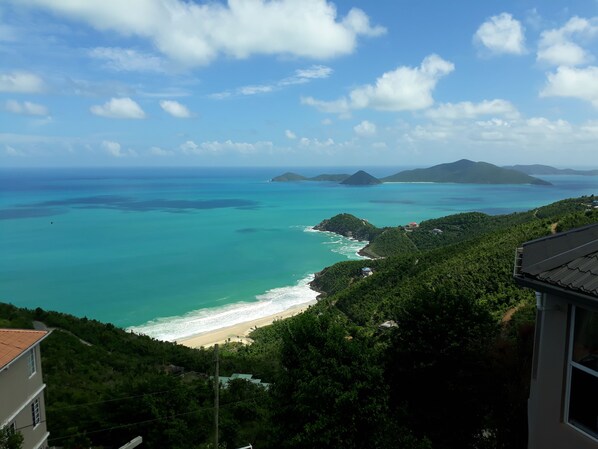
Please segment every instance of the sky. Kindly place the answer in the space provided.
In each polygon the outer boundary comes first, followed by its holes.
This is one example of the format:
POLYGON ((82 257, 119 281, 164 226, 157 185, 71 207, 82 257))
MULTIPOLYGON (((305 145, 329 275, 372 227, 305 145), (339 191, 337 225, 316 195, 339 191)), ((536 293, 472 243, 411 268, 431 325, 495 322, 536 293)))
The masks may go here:
POLYGON ((502 165, 540 163, 563 167, 598 167, 598 0, 396 0, 392 1, 312 0, 0 0, 0 167, 201 166, 427 166, 465 158, 502 165))

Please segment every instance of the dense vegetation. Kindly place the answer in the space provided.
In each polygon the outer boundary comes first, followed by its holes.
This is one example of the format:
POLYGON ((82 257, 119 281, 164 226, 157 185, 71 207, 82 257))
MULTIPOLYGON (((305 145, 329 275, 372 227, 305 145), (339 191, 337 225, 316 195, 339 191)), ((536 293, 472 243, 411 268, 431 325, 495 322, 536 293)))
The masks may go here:
MULTIPOLYGON (((513 251, 524 241, 598 221, 598 210, 591 208, 593 196, 563 201, 525 213, 492 217, 482 214, 460 214, 421 223, 419 228, 408 232, 399 228, 378 229, 365 221, 345 214, 336 220, 339 232, 363 233, 387 255, 383 259, 343 262, 323 270, 313 283, 324 298, 303 314, 254 331, 252 345, 228 344, 221 348, 220 375, 244 371, 273 384, 269 390, 239 380, 221 393, 220 436, 222 447, 237 448, 252 443, 255 448, 403 448, 407 449, 524 448, 527 442, 525 415, 533 335, 534 305, 532 292, 517 288, 512 279, 513 251), (361 267, 372 267, 374 275, 362 278, 361 267), (393 320, 397 326, 379 327, 386 320, 393 320)), ((96 446, 117 447, 137 435, 143 435, 145 447, 211 448, 213 351, 195 350, 129 333, 110 325, 53 312, 20 309, 0 304, 0 326, 31 327, 34 319, 56 329, 42 344, 43 369, 46 383, 50 443, 70 448, 96 446)))
POLYGON ((350 214, 340 214, 328 219, 327 218, 313 228, 317 230, 332 232, 359 240, 366 241, 364 240, 371 241, 382 231, 380 229, 370 223, 366 220, 358 218, 350 214))

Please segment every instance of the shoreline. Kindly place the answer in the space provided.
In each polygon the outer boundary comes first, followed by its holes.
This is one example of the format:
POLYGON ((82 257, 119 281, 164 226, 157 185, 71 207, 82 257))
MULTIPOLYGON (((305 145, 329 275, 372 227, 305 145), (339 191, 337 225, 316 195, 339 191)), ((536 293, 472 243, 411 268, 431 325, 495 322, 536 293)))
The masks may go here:
MULTIPOLYGON (((317 297, 322 293, 311 287, 311 281, 308 285, 310 290, 316 293, 316 298, 293 306, 287 309, 268 315, 235 324, 198 333, 185 337, 172 340, 178 344, 193 348, 211 347, 217 344, 223 344, 229 342, 234 342, 246 344, 251 344, 252 340, 248 335, 257 328, 270 325, 278 320, 289 318, 303 312, 318 302, 317 297)), ((336 235, 354 242, 358 242, 364 245, 354 254, 365 259, 373 259, 360 253, 366 247, 369 242, 359 240, 341 235, 334 232, 316 230, 312 225, 304 230, 310 232, 318 232, 336 235)), ((311 274, 312 280, 315 274, 311 274)))
POLYGON ((177 344, 180 344, 192 348, 211 347, 217 344, 223 344, 229 342, 239 342, 245 344, 251 344, 252 340, 248 335, 256 328, 267 326, 278 320, 289 318, 299 314, 306 310, 311 306, 317 303, 317 299, 291 307, 281 312, 248 321, 183 338, 175 340, 177 344))

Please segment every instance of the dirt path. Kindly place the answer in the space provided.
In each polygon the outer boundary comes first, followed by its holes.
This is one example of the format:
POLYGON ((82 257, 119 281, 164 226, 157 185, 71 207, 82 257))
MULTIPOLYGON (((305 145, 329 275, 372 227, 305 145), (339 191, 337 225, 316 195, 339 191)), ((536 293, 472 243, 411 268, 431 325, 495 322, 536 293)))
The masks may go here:
POLYGON ((67 330, 59 328, 55 328, 49 327, 44 323, 40 321, 33 321, 34 329, 39 330, 43 330, 49 332, 54 330, 66 333, 76 338, 83 344, 87 346, 93 346, 92 344, 80 338, 71 332, 67 330))

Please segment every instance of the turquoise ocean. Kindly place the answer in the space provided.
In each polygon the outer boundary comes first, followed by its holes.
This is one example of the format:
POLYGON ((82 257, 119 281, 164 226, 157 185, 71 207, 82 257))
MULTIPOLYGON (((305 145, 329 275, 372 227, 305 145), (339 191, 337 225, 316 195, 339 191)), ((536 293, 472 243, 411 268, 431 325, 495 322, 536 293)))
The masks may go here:
MULTIPOLYGON (((393 183, 367 187, 353 187, 324 182, 272 183, 269 179, 287 170, 279 168, 107 168, 99 169, 0 169, 0 301, 24 307, 55 310, 108 322, 169 341, 272 314, 315 299, 316 294, 307 286, 314 273, 338 261, 359 258, 357 251, 365 244, 310 229, 322 220, 343 212, 354 214, 378 226, 397 225, 467 211, 478 211, 493 214, 521 211, 569 197, 598 193, 598 177, 572 176, 541 176, 554 186, 393 183)), ((355 172, 355 168, 325 169, 311 168, 294 170, 306 175, 355 172)), ((365 168, 376 177, 396 173, 400 168, 365 168)))

